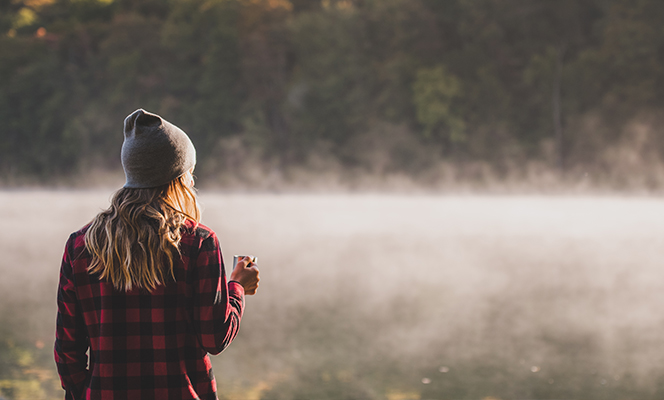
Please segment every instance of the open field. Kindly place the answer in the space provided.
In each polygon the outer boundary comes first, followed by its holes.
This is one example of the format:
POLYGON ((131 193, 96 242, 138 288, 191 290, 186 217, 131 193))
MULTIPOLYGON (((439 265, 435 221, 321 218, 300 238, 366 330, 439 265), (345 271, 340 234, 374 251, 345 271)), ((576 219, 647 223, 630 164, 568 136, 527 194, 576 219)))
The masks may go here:
MULTIPOLYGON (((258 295, 249 297, 240 335, 227 351, 213 360, 222 399, 447 399, 520 398, 543 399, 659 399, 664 397, 664 320, 661 309, 664 302, 664 200, 653 198, 571 197, 328 195, 251 195, 202 193, 203 222, 218 232, 227 264, 237 252, 258 255, 262 280, 258 295)), ((51 354, 55 316, 55 295, 59 263, 67 236, 107 205, 111 192, 12 191, 0 193, 0 253, 0 393, 8 399, 61 398, 51 354)))

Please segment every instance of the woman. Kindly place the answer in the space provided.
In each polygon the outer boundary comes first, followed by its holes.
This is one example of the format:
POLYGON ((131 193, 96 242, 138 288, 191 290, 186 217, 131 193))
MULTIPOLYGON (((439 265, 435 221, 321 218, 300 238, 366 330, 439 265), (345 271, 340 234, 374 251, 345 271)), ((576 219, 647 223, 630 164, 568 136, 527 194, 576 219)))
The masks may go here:
POLYGON ((58 290, 58 310, 55 349, 55 357, 66 399, 217 399, 215 382, 208 353, 217 354, 227 347, 237 334, 244 307, 244 295, 254 294, 258 286, 258 270, 248 257, 241 258, 227 283, 218 241, 214 232, 200 223, 200 210, 197 204, 192 175, 196 160, 195 148, 183 130, 156 115, 139 109, 125 119, 122 163, 126 177, 125 186, 116 192, 108 209, 98 214, 91 223, 69 237, 63 259, 58 290))

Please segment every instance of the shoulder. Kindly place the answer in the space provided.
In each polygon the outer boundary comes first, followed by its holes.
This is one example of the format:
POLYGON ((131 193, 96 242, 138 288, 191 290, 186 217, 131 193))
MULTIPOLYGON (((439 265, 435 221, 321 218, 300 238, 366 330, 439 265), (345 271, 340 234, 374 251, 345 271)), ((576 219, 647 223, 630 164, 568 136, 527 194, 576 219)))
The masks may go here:
POLYGON ((183 236, 193 236, 204 240, 212 236, 216 236, 215 232, 210 228, 205 225, 200 223, 196 224, 196 222, 191 220, 187 219, 182 229, 183 236))
POLYGON ((90 222, 80 229, 70 234, 69 238, 68 238, 66 246, 69 251, 72 255, 79 253, 85 249, 85 236, 90 226, 90 222))
POLYGON ((215 232, 204 224, 197 224, 193 221, 187 220, 182 230, 182 234, 180 244, 180 250, 185 255, 195 256, 195 254, 209 253, 217 253, 221 251, 219 242, 215 232))
POLYGON ((85 236, 90 224, 88 224, 80 229, 70 234, 65 245, 62 268, 63 268, 62 272, 66 274, 74 274, 73 269, 82 264, 80 263, 86 264, 90 257, 86 247, 85 236))

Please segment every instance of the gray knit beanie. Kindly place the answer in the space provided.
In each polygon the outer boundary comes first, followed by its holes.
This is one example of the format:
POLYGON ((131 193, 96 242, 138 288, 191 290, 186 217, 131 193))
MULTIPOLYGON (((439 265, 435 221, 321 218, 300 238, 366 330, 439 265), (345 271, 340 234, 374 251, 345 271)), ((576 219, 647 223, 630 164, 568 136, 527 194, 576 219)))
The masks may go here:
POLYGON ((190 139, 181 129, 155 114, 139 109, 125 118, 124 125, 124 141, 121 153, 121 158, 126 178, 125 188, 149 188, 163 185, 184 174, 196 164, 196 151, 190 139))

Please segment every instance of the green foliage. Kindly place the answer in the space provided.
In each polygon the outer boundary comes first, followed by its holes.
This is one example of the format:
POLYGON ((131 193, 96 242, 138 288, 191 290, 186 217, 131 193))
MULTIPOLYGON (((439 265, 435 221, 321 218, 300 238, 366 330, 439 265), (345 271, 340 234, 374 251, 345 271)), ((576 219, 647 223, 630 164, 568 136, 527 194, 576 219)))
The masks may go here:
POLYGON ((368 133, 374 136, 384 125, 400 126, 422 144, 449 151, 438 151, 439 157, 487 162, 495 168, 515 157, 525 160, 546 159, 545 145, 554 138, 553 97, 557 60, 561 59, 560 115, 570 167, 586 168, 601 163, 602 146, 622 142, 626 125, 664 105, 664 75, 661 71, 664 30, 660 29, 664 6, 656 0, 543 0, 534 2, 525 0, 363 0, 339 1, 257 0, 47 0, 41 1, 0 1, 0 163, 3 182, 42 180, 79 174, 91 169, 118 169, 122 119, 139 106, 160 113, 184 128, 198 146, 203 176, 215 176, 215 150, 227 138, 242 137, 267 164, 298 165, 313 151, 324 151, 351 168, 366 149, 353 148, 368 133), (605 120, 611 128, 599 132, 580 128, 590 115, 605 120))
POLYGON ((22 400, 41 399, 53 399, 61 396, 60 384, 55 372, 52 368, 48 368, 43 356, 46 352, 50 358, 51 352, 44 349, 44 343, 38 343, 39 347, 30 346, 26 343, 18 343, 13 340, 3 337, 0 341, 0 397, 5 396, 10 399, 22 400))
POLYGON ((447 73, 442 65, 434 68, 422 69, 417 72, 417 77, 413 87, 413 98, 417 111, 417 119, 424 127, 425 136, 430 136, 442 127, 448 131, 449 139, 453 142, 459 142, 465 140, 465 124, 463 120, 453 109, 453 103, 461 94, 461 84, 457 78, 447 73))
POLYGON ((302 99, 294 104, 298 136, 307 142, 319 140, 327 141, 337 144, 344 144, 348 138, 362 130, 367 122, 371 99, 368 91, 374 78, 371 73, 369 57, 364 50, 364 41, 359 12, 352 9, 331 9, 318 13, 301 14, 292 24, 294 54, 298 61, 298 68, 295 74, 296 84, 303 90, 302 99))

